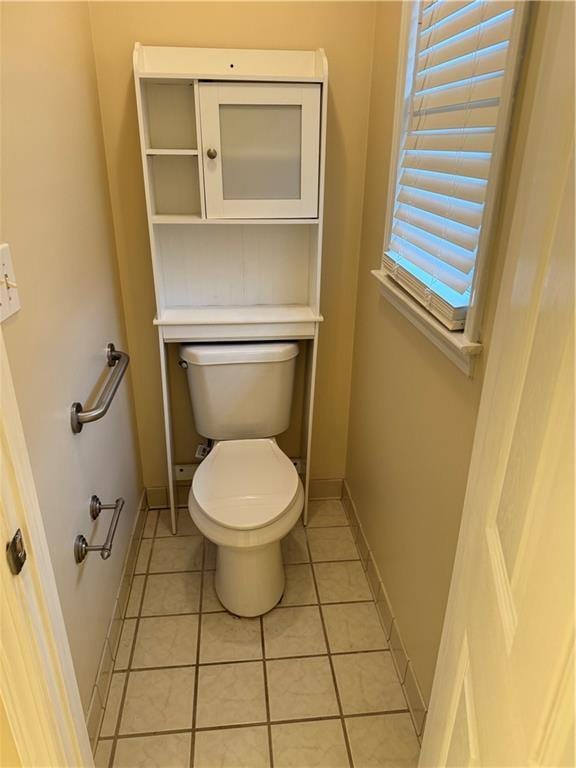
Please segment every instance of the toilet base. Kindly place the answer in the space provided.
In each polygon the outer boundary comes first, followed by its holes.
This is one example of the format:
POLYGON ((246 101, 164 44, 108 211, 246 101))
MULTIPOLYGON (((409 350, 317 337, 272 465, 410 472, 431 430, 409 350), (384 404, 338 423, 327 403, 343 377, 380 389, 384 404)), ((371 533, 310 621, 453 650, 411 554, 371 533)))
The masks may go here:
POLYGON ((230 612, 241 617, 253 617, 261 615, 272 609, 281 599, 285 586, 285 573, 281 550, 280 541, 274 541, 259 547, 241 548, 218 545, 215 581, 216 592, 222 604, 230 612))

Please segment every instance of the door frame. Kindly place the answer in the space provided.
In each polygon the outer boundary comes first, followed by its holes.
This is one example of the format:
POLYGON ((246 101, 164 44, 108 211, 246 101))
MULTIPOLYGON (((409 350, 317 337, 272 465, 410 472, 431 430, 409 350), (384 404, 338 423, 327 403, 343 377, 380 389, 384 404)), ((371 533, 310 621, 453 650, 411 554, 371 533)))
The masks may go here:
MULTIPOLYGON (((544 52, 539 67, 533 105, 523 116, 528 126, 513 210, 503 272, 474 441, 456 553, 419 765, 437 768, 446 764, 451 729, 455 717, 457 702, 455 692, 462 688, 467 697, 467 671, 466 636, 461 647, 452 630, 456 623, 465 576, 466 562, 472 538, 483 534, 476 525, 479 494, 488 497, 492 483, 498 482, 498 478, 486 477, 484 457, 505 450, 506 439, 495 447, 493 425, 497 423, 505 436, 510 432, 510 415, 516 413, 517 395, 526 379, 521 348, 510 350, 510 331, 516 320, 514 298, 518 265, 523 262, 526 279, 534 283, 542 278, 542 258, 537 246, 530 238, 534 231, 524 225, 533 216, 539 201, 546 200, 547 209, 538 211, 543 233, 560 214, 574 159, 573 102, 565 96, 572 91, 562 80, 569 57, 562 33, 572 29, 574 20, 568 3, 557 3, 554 18, 548 18, 542 48, 544 52), (546 188, 535 189, 535 179, 548 181, 546 188), (549 146, 549 152, 538 151, 545 142, 549 146), (550 127, 550 115, 554 115, 554 131, 550 127)), ((542 753, 537 765, 560 765, 572 723, 572 691, 567 682, 574 663, 573 635, 568 639, 562 659, 550 661, 551 674, 561 668, 554 701, 544 703, 551 718, 542 724, 542 753)), ((501 613, 513 615, 513 607, 507 603, 507 595, 500 591, 501 613)), ((469 722, 473 721, 474 702, 471 696, 466 702, 469 722)), ((531 287, 527 283, 523 288, 528 296, 531 287)))
POLYGON ((0 629, 1 633, 0 654, 1 697, 17 750, 23 766, 94 766, 92 753, 42 518, 20 416, 3 335, 0 327, 0 525, 5 540, 19 527, 22 531, 28 557, 21 574, 13 576, 5 558, 0 565, 0 592, 1 596, 0 629))

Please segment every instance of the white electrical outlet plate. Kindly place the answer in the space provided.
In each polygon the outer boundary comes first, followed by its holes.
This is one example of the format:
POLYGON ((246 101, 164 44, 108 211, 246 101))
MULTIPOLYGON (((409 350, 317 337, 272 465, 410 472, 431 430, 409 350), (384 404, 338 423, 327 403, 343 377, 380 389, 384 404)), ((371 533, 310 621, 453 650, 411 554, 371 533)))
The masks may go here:
POLYGON ((197 465, 193 464, 185 464, 181 465, 173 465, 173 472, 174 480, 179 481, 185 481, 192 480, 194 473, 197 469, 197 465))
POLYGON ((0 245, 0 322, 2 322, 15 313, 21 308, 19 295, 11 256, 10 247, 6 242, 0 245))

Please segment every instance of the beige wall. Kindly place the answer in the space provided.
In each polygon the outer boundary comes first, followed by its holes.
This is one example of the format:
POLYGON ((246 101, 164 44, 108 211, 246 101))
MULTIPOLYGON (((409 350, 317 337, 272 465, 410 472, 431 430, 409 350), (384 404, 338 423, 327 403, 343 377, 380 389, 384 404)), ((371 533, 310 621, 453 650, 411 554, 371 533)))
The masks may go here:
POLYGON ((12 729, 7 717, 3 701, 0 697, 0 765, 3 768, 18 768, 22 765, 14 740, 12 729))
POLYGON ((68 410, 74 400, 86 401, 104 371, 106 342, 125 343, 120 301, 87 5, 80 3, 4 3, 2 9, 1 65, 2 69, 1 238, 11 244, 22 309, 2 325, 81 696, 87 707, 115 598, 141 489, 129 383, 124 381, 105 420, 86 426, 79 436, 71 433, 68 410), (127 503, 118 527, 112 557, 104 562, 93 552, 80 568, 73 559, 73 541, 82 532, 94 543, 104 542, 111 514, 105 511, 95 525, 89 518, 88 502, 94 492, 107 502, 124 495, 127 503))
MULTIPOLYGON (((483 359, 471 380, 462 373, 379 294, 370 270, 379 267, 382 245, 392 125, 400 10, 400 4, 387 4, 378 10, 376 28, 366 181, 354 349, 347 474, 350 490, 391 600, 409 657, 427 700, 430 694, 456 544, 483 375, 483 359)), ((488 346, 503 259, 510 211, 513 204, 525 127, 519 123, 520 108, 515 111, 510 152, 506 165, 503 201, 491 249, 492 261, 483 338, 488 346)), ((529 97, 532 75, 526 75, 518 99, 518 106, 529 97)))
MULTIPOLYGON (((134 43, 217 47, 311 49, 324 46, 328 56, 330 75, 326 193, 326 217, 321 307, 326 319, 321 331, 312 471, 314 477, 337 478, 344 476, 356 289, 375 6, 371 3, 95 3, 90 4, 92 29, 124 307, 129 344, 133 359, 134 386, 144 479, 147 486, 166 484, 166 475, 157 335, 152 323, 155 309, 138 138, 131 58, 134 43)), ((195 444, 185 379, 173 364, 172 386, 175 405, 175 461, 191 462, 195 444)), ((283 445, 289 451, 298 454, 297 425, 283 445)))

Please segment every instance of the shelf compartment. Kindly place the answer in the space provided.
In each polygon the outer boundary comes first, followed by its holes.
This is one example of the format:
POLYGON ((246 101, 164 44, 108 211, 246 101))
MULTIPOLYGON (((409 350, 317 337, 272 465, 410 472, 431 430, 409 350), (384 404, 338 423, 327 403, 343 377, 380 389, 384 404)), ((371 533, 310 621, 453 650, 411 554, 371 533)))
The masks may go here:
POLYGON ((159 273, 162 278, 159 309, 161 314, 174 307, 202 308, 206 306, 259 306, 310 305, 310 296, 315 296, 310 275, 316 272, 317 227, 271 226, 242 223, 234 227, 213 225, 205 227, 155 226, 159 273))
POLYGON ((198 146, 197 137, 193 83, 160 83, 148 82, 143 84, 143 92, 145 108, 148 116, 147 127, 147 146, 151 149, 185 149, 196 150, 198 146))
POLYGON ((198 157, 185 155, 181 156, 171 155, 153 155, 148 157, 149 173, 152 197, 153 216, 160 215, 195 217, 200 217, 201 213, 200 187, 198 161, 198 157))

